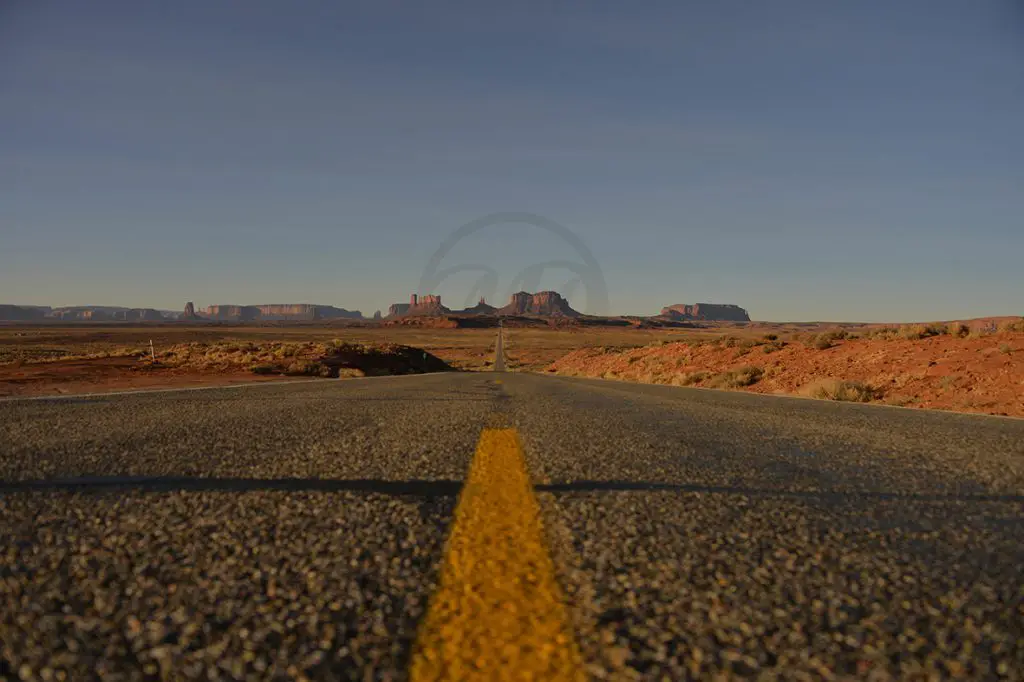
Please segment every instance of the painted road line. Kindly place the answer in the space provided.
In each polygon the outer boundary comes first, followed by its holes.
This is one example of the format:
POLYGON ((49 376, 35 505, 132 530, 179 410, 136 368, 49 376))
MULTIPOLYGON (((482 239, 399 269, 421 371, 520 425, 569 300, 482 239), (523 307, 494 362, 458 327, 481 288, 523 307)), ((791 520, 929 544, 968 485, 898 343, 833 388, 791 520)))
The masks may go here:
POLYGON ((520 443, 515 429, 484 429, 457 506, 438 587, 419 630, 410 670, 411 682, 442 680, 585 680, 583 665, 543 535, 538 503, 530 483, 520 443))

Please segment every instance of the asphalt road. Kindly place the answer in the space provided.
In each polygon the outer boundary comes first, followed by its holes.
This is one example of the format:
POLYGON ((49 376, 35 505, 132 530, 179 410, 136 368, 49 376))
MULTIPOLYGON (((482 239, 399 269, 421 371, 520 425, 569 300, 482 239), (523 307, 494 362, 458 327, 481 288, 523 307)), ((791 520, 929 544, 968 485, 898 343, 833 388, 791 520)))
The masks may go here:
MULTIPOLYGON (((581 665, 591 679, 678 679, 726 674, 772 679, 954 677, 1024 679, 1024 421, 527 374, 455 373, 98 397, 0 402, 0 678, 64 679, 407 679, 420 627, 442 582, 460 579, 445 557, 460 494, 483 431, 517 434, 527 473, 524 496, 538 499, 543 538, 581 665)), ((487 535, 487 519, 462 526, 465 535, 487 535)), ((498 469, 489 486, 511 475, 498 469)))

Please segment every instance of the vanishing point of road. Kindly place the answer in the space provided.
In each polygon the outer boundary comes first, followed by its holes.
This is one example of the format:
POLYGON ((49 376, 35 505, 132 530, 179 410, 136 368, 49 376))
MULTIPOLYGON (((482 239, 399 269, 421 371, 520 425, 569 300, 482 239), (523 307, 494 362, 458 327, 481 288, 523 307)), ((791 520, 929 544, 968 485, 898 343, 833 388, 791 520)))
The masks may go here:
POLYGON ((504 372, 456 373, 0 402, 0 679, 413 679, 679 679, 724 676, 768 679, 1023 678, 1024 659, 1024 420, 504 372))

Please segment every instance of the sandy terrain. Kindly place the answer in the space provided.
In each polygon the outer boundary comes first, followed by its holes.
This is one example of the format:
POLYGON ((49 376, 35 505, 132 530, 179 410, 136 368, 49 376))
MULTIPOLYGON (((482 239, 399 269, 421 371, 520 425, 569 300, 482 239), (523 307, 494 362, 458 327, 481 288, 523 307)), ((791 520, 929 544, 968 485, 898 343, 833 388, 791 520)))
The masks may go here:
POLYGON ((1019 330, 965 335, 942 334, 923 338, 906 338, 900 334, 862 335, 818 341, 822 335, 809 335, 801 339, 751 339, 725 338, 716 342, 670 343, 626 350, 584 349, 569 354, 550 365, 548 373, 711 388, 740 389, 754 392, 803 395, 813 397, 1024 417, 1024 323, 1018 323, 1019 330))
MULTIPOLYGON (((699 329, 645 329, 614 327, 508 329, 505 364, 511 371, 534 371, 635 381, 878 402, 905 406, 1024 416, 1024 323, 1018 318, 974 320, 964 325, 915 325, 889 328, 878 325, 774 324, 725 325, 699 329)), ((356 327, 304 324, 267 326, 190 325, 85 325, 0 327, 0 396, 43 395, 284 380, 285 375, 316 376, 316 367, 292 367, 313 361, 333 344, 364 344, 377 347, 398 343, 424 350, 455 369, 474 371, 491 369, 496 331, 490 328, 356 327), (157 354, 156 364, 148 357, 151 338, 157 354)))
MULTIPOLYGON (((496 329, 453 329, 407 326, 385 327, 342 327, 327 324, 251 325, 134 325, 96 324, 19 326, 11 324, 0 327, 0 396, 58 394, 274 380, 276 376, 259 376, 235 362, 215 361, 172 366, 166 355, 171 351, 180 357, 183 346, 208 344, 253 344, 262 348, 273 344, 326 343, 337 341, 367 344, 400 343, 425 350, 457 369, 473 371, 491 369, 496 329), (151 339, 160 363, 155 366, 146 360, 151 339)), ((511 330, 506 347, 508 368, 519 371, 540 371, 570 351, 594 346, 628 348, 670 339, 709 338, 724 332, 717 329, 697 332, 619 328, 575 329, 528 328, 511 330)))

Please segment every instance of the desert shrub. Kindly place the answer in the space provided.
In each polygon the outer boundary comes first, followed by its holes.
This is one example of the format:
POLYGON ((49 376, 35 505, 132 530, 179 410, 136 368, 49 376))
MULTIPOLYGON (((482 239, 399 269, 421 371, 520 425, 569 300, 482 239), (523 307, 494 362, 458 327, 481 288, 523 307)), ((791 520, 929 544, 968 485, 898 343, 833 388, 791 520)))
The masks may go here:
POLYGON ((965 323, 957 321, 948 323, 947 332, 950 336, 957 338, 962 338, 967 337, 970 333, 970 328, 965 323))
POLYGON ((999 332, 1024 332, 1024 317, 1020 318, 1022 319, 1005 321, 998 326, 999 332))
POLYGON ((285 374, 293 376, 319 376, 321 370, 322 364, 318 362, 308 361, 297 361, 290 364, 286 369, 285 374))
POLYGON ((703 371, 696 371, 675 376, 672 380, 672 385, 683 386, 691 386, 700 383, 706 379, 711 375, 707 372, 703 371))
POLYGON ((924 324, 904 325, 899 328, 899 334, 902 338, 910 340, 918 340, 935 336, 939 336, 948 333, 948 327, 933 322, 932 324, 924 324))
POLYGON ((755 366, 745 366, 734 371, 735 380, 738 386, 747 386, 752 385, 762 378, 764 372, 762 368, 755 366))
POLYGON ((774 334, 775 333, 765 334, 764 339, 766 341, 775 341, 779 339, 778 335, 774 334))
POLYGON ((834 342, 848 338, 848 334, 846 330, 839 328, 834 328, 821 333, 814 339, 813 344, 815 348, 822 350, 831 347, 834 342))
POLYGON ((270 364, 263 363, 251 366, 251 370, 254 374, 263 375, 267 375, 277 373, 278 369, 274 365, 270 364))
POLYGON ((809 393, 814 398, 838 401, 861 402, 868 402, 876 397, 877 391, 866 384, 856 381, 827 380, 815 384, 810 388, 809 393))
POLYGON ((865 338, 871 339, 890 340, 897 337, 899 334, 898 328, 887 326, 875 328, 869 329, 864 332, 865 338))
POLYGON ((745 366, 736 369, 725 371, 710 378, 708 386, 714 388, 739 388, 749 386, 754 384, 762 378, 764 372, 762 368, 754 366, 745 366))
POLYGON ((1011 346, 1007 343, 1003 343, 998 348, 999 352, 1005 354, 1011 354, 1012 350, 1011 346))
POLYGON ((819 350, 823 350, 831 348, 833 344, 833 340, 829 336, 825 334, 821 334, 815 338, 812 345, 815 349, 819 350))
POLYGON ((774 340, 762 346, 762 352, 766 354, 770 354, 779 351, 787 345, 786 342, 778 340, 774 340))

